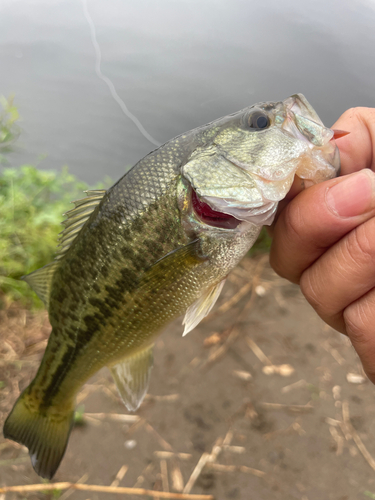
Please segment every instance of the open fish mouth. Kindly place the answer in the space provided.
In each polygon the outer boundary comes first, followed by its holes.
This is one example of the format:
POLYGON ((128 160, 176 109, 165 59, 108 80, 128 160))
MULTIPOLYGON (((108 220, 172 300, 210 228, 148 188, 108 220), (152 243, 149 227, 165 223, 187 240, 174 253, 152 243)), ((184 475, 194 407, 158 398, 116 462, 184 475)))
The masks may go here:
POLYGON ((279 201, 287 196, 296 175, 302 180, 305 187, 335 177, 339 170, 340 165, 339 152, 334 140, 335 131, 325 127, 315 111, 302 94, 296 94, 281 102, 260 104, 242 112, 243 133, 248 135, 248 152, 242 144, 240 152, 235 147, 228 147, 225 137, 225 127, 215 140, 215 148, 208 154, 198 156, 183 167, 183 174, 192 186, 192 204, 195 214, 201 222, 211 226, 234 230, 246 230, 245 222, 260 225, 269 225, 273 222, 279 201), (254 123, 255 119, 260 128, 248 127, 248 123, 254 123))
POLYGON ((237 219, 233 216, 226 213, 217 211, 212 209, 209 204, 201 200, 194 189, 192 189, 191 200, 193 209, 195 213, 199 220, 208 225, 214 227, 225 229, 236 229, 238 225, 243 221, 237 219))

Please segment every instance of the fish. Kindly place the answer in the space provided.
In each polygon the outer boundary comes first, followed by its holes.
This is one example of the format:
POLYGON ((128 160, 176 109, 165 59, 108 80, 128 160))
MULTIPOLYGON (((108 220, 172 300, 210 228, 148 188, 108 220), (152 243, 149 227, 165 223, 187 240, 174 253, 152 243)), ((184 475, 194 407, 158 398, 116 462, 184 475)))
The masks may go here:
POLYGON ((286 197, 296 175, 303 180, 305 187, 335 177, 340 169, 339 152, 334 140, 334 131, 324 126, 318 115, 302 94, 295 94, 283 101, 259 103, 178 136, 151 152, 138 162, 108 190, 91 190, 68 211, 55 260, 23 278, 46 304, 52 329, 42 361, 34 379, 19 397, 4 424, 4 437, 27 446, 36 474, 49 479, 53 477, 64 455, 74 420, 75 396, 85 382, 104 365, 110 369, 120 395, 129 411, 137 410, 147 391, 153 360, 153 346, 156 338, 170 321, 184 314, 184 335, 191 331, 212 309, 230 272, 246 254, 256 240, 263 225, 270 225, 274 219, 279 201, 286 197))

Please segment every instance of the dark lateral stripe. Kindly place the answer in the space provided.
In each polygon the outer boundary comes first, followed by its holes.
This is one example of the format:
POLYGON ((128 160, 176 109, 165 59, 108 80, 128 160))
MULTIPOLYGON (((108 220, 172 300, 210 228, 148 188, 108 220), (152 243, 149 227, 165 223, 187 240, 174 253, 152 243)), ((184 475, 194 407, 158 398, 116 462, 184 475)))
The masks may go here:
POLYGON ((50 405, 51 401, 57 393, 59 388, 59 385, 64 376, 67 371, 68 367, 72 364, 72 359, 74 356, 75 347, 71 346, 67 346, 66 351, 61 361, 57 367, 54 373, 50 382, 44 392, 43 398, 41 404, 41 409, 48 407, 50 405))

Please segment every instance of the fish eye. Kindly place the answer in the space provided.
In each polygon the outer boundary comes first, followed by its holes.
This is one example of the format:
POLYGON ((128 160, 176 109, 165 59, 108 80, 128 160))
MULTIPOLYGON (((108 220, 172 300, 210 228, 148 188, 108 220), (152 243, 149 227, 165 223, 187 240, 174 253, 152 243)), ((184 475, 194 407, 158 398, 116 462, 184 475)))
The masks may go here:
POLYGON ((249 128, 256 130, 259 130, 267 128, 270 124, 270 120, 268 116, 264 113, 260 111, 254 111, 248 118, 248 124, 249 128))

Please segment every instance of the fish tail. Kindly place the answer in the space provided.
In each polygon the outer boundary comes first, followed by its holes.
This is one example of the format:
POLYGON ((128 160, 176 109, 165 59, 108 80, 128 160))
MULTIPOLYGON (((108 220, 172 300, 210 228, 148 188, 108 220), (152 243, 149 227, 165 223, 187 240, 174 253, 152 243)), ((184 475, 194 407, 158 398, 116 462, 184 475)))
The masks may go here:
POLYGON ((3 432, 5 438, 11 439, 19 443, 28 447, 31 460, 34 469, 39 476, 49 479, 53 477, 64 455, 69 437, 72 428, 74 413, 73 403, 64 407, 62 411, 52 407, 44 409, 39 408, 31 398, 26 389, 16 402, 11 412, 5 422, 3 432))

